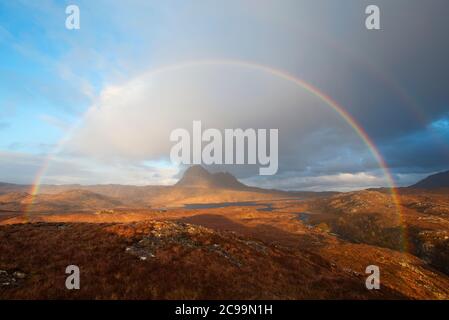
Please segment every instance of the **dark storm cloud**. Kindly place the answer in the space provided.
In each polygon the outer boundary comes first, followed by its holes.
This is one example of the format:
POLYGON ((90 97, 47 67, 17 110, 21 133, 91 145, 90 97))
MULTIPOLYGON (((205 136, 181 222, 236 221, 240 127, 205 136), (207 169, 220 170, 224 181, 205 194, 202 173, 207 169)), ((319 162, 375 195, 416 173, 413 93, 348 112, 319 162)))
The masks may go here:
MULTIPOLYGON (((311 57, 312 52, 304 57, 309 67, 302 70, 304 78, 314 83, 348 110, 364 128, 382 152, 393 171, 430 172, 446 168, 448 163, 447 150, 449 139, 447 132, 432 130, 432 123, 446 118, 449 107, 449 43, 447 39, 449 2, 445 1, 375 1, 381 11, 381 31, 368 31, 363 27, 365 16, 360 14, 371 1, 321 1, 312 5, 312 12, 316 13, 315 19, 310 19, 302 27, 321 31, 324 40, 321 44, 313 43, 325 53, 311 57)), ((337 172, 356 172, 359 166, 353 166, 355 161, 345 162, 353 169, 324 165, 325 170, 337 172)), ((344 144, 340 154, 346 154, 344 144)), ((370 166, 365 166, 366 170, 370 170, 370 166)))
POLYGON ((309 6, 308 11, 314 13, 314 17, 297 23, 296 28, 307 30, 317 30, 315 40, 298 37, 298 43, 304 40, 313 45, 313 50, 298 48, 298 55, 302 54, 307 68, 298 65, 297 70, 304 78, 316 84, 353 114, 372 136, 380 141, 418 129, 432 120, 441 116, 449 107, 449 64, 447 60, 449 53, 449 42, 446 37, 449 24, 447 17, 449 6, 448 1, 402 1, 375 1, 381 11, 381 31, 367 31, 364 26, 364 8, 373 1, 317 1, 309 6))
POLYGON ((449 118, 444 118, 434 122, 426 128, 401 137, 393 140, 388 144, 383 145, 383 151, 391 166, 397 173, 416 173, 442 171, 448 169, 449 157, 449 118))

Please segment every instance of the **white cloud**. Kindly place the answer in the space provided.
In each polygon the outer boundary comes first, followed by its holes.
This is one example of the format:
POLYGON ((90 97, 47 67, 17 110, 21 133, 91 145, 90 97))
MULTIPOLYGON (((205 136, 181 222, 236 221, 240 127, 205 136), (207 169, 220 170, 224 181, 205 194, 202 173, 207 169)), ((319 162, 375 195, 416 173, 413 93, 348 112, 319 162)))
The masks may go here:
POLYGON ((44 156, 39 156, 16 152, 0 152, 0 181, 23 184, 29 184, 39 181, 44 184, 106 184, 113 183, 117 184, 148 185, 156 184, 169 185, 175 183, 177 179, 174 178, 178 172, 179 168, 160 163, 143 163, 133 162, 119 163, 121 162, 100 163, 84 158, 72 158, 57 156, 48 157, 44 156))
POLYGON ((349 191, 369 188, 390 186, 385 174, 375 172, 341 173, 317 176, 302 176, 303 173, 298 172, 296 173, 289 173, 271 180, 262 181, 257 177, 245 180, 249 185, 262 186, 268 188, 277 188, 287 190, 320 191, 349 191))

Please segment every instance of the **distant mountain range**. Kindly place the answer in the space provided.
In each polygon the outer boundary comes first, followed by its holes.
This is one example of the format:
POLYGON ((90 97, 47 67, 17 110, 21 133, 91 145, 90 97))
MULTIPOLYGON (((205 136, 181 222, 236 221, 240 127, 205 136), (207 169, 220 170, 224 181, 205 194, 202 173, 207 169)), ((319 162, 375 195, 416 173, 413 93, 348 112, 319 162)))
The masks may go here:
MULTIPOLYGON (((250 201, 261 201, 277 199, 296 198, 304 199, 319 198, 337 194, 336 192, 320 192, 286 191, 248 186, 242 183, 231 174, 226 172, 211 173, 198 164, 187 169, 179 181, 173 186, 140 186, 109 184, 105 185, 40 185, 39 194, 34 196, 30 194, 32 186, 7 183, 0 183, 0 211, 14 212, 28 210, 42 212, 69 211, 91 211, 116 208, 142 208, 181 207, 187 204, 233 202, 250 201)), ((449 187, 449 170, 428 177, 409 187, 411 189, 432 189, 449 187)))
POLYGON ((29 193, 33 186, 4 183, 0 183, 0 211, 7 212, 33 211, 40 212, 96 211, 104 209, 121 208, 142 208, 181 207, 188 204, 257 201, 277 199, 296 198, 304 199, 331 195, 335 192, 316 192, 286 191, 271 189, 266 189, 248 186, 237 180, 232 174, 225 172, 211 173, 201 166, 196 165, 187 169, 180 180, 174 186, 157 186, 107 185, 40 185, 38 194, 33 196, 29 193))
MULTIPOLYGON (((72 190, 84 190, 115 198, 133 199, 140 198, 146 198, 149 193, 156 194, 164 194, 168 192, 177 193, 181 190, 191 189, 195 190, 199 189, 201 193, 206 194, 210 192, 216 193, 220 190, 237 191, 267 194, 274 194, 286 196, 306 196, 306 197, 336 194, 336 192, 287 191, 275 189, 267 189, 245 185, 230 173, 226 172, 211 173, 200 165, 195 165, 188 168, 180 179, 175 185, 169 186, 156 185, 140 186, 112 184, 84 185, 77 184, 55 185, 42 184, 39 188, 41 194, 52 194, 64 192, 72 190)), ((443 172, 431 175, 412 185, 408 188, 421 188, 428 189, 449 187, 449 171, 443 172)), ((29 193, 33 185, 16 184, 0 182, 0 194, 13 193, 29 193)))
POLYGON ((410 186, 412 188, 432 189, 437 188, 449 188, 449 171, 444 171, 446 172, 442 172, 431 175, 421 180, 415 184, 410 186))

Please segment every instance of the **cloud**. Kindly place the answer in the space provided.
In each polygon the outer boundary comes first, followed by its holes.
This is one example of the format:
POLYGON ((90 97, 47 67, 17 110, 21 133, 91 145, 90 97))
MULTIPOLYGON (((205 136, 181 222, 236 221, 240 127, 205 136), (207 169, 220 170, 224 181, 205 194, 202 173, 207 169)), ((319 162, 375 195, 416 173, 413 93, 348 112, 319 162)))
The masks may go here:
POLYGON ((173 143, 169 141, 170 132, 177 128, 184 128, 191 132, 193 120, 201 120, 204 128, 232 128, 279 129, 280 169, 284 171, 292 169, 299 170, 312 166, 321 165, 323 170, 348 170, 353 171, 376 166, 368 149, 353 129, 329 106, 310 92, 301 87, 258 68, 229 64, 194 64, 184 68, 171 68, 156 74, 150 72, 123 84, 105 89, 94 105, 86 112, 82 124, 74 131, 64 147, 64 153, 101 159, 137 160, 141 161, 163 159, 167 160, 173 143))
POLYGON ((449 130, 445 125, 448 118, 444 117, 434 121, 425 128, 416 131, 392 140, 382 146, 382 150, 389 162, 390 166, 398 173, 418 173, 439 171, 448 169, 447 164, 449 160, 449 130))
POLYGON ((131 162, 123 163, 117 162, 103 163, 99 164, 87 159, 81 159, 56 156, 39 156, 18 152, 0 152, 0 181, 5 182, 10 182, 22 184, 30 184, 36 181, 45 184, 84 184, 113 183, 139 185, 157 184, 170 185, 177 181, 172 177, 176 175, 178 168, 158 164, 131 162))
MULTIPOLYGON (((154 74, 150 72, 165 65, 177 65, 186 61, 221 58, 250 61, 286 71, 312 84, 343 106, 361 125, 379 148, 399 180, 405 181, 415 174, 434 171, 447 165, 447 158, 443 152, 447 137, 448 69, 449 44, 446 40, 449 21, 445 15, 449 4, 443 0, 433 0, 429 3, 380 0, 382 32, 369 32, 364 27, 366 1, 286 1, 164 2, 132 1, 126 4, 101 0, 79 2, 83 22, 79 32, 69 32, 62 26, 63 2, 12 2, 4 5, 13 12, 24 12, 16 29, 27 28, 28 32, 12 32, 7 24, 0 29, 0 39, 21 55, 37 74, 3 73, 6 98, 19 103, 19 113, 29 112, 24 106, 37 99, 52 111, 65 109, 77 115, 88 108, 77 128, 72 131, 58 156, 83 162, 91 173, 110 165, 118 171, 110 176, 93 175, 99 182, 125 179, 127 162, 132 172, 153 181, 154 176, 146 176, 142 162, 166 160, 170 149, 169 132, 177 127, 190 128, 192 120, 202 120, 205 126, 218 128, 255 127, 280 129, 280 175, 286 182, 274 181, 266 183, 312 188, 312 183, 323 187, 341 184, 343 188, 366 185, 362 178, 374 185, 383 182, 375 179, 378 166, 368 149, 350 127, 328 107, 304 90, 261 71, 230 66, 197 66, 154 74), (312 182, 294 178, 312 176, 312 182), (43 79, 41 70, 52 76, 43 79)), ((46 110, 38 111, 42 120, 60 128, 66 127, 58 113, 55 119, 44 115, 57 113, 46 110)), ((251 179, 255 173, 254 167, 228 167, 241 178, 251 179)), ((74 175, 61 172, 61 180, 76 180, 74 175)), ((5 146, 17 141, 12 134, 5 146)), ((74 170, 80 174, 79 181, 87 181, 83 173, 74 170)))
POLYGON ((264 181, 259 177, 245 180, 249 185, 262 186, 268 188, 275 188, 287 190, 320 191, 348 191, 376 187, 389 186, 388 181, 382 173, 368 172, 359 172, 354 174, 350 173, 340 173, 327 175, 313 176, 301 176, 301 173, 295 172, 264 181))

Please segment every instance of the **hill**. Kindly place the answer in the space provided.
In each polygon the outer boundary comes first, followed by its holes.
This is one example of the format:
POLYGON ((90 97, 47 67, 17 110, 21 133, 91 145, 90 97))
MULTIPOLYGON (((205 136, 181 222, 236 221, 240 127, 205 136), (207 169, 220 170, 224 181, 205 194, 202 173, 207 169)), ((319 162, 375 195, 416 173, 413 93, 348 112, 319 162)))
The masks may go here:
POLYGON ((3 211, 8 211, 12 212, 23 211, 30 209, 33 211, 46 212, 53 212, 84 211, 88 210, 93 211, 97 210, 110 209, 122 206, 122 204, 119 200, 99 194, 86 190, 81 190, 75 189, 53 194, 41 194, 33 196, 25 192, 14 192, 0 195, 0 209, 3 211))
POLYGON ((199 165, 195 165, 188 168, 184 173, 183 177, 174 185, 177 187, 192 187, 211 188, 240 189, 247 189, 248 187, 242 183, 237 180, 234 176, 227 172, 211 173, 199 165))
POLYGON ((437 188, 449 188, 449 171, 444 171, 446 172, 442 172, 431 175, 409 187, 414 188, 432 189, 437 188))
POLYGON ((402 217, 398 214, 387 189, 366 190, 335 194, 328 197, 302 199, 294 198, 276 198, 274 194, 222 188, 169 186, 165 187, 142 187, 105 185, 94 188, 118 197, 111 197, 84 189, 65 190, 58 193, 43 193, 34 198, 26 193, 8 193, 0 196, 3 208, 16 202, 27 207, 27 214, 8 212, 0 213, 0 298, 14 298, 145 299, 275 299, 328 298, 369 299, 374 298, 447 299, 449 295, 449 194, 442 189, 429 190, 408 188, 400 189, 402 217), (64 266, 78 263, 82 269, 84 285, 80 291, 70 292, 64 289, 64 266), (366 267, 370 264, 378 265, 382 271, 381 291, 365 289, 366 267), (246 201, 223 206, 197 208, 169 207, 175 203, 216 202, 220 199, 238 199, 246 201), (117 199, 127 198, 127 205, 136 199, 164 205, 166 209, 121 207, 125 202, 117 199), (404 253, 401 241, 405 230, 409 244, 408 250, 404 253), (264 197, 264 200, 248 203, 252 197, 264 197), (30 199, 36 203, 30 208, 30 199))
MULTIPOLYGON (((182 223, 149 221, 128 224, 42 223, 0 226, 0 268, 6 284, 0 290, 0 299, 42 299, 50 296, 62 299, 260 299, 349 298, 358 299, 381 298, 405 298, 402 293, 389 288, 379 291, 365 289, 363 276, 330 265, 327 260, 314 253, 283 248, 230 233, 182 223), (65 267, 76 262, 83 271, 81 290, 70 291, 65 289, 65 267), (27 255, 17 255, 16 251, 27 252, 27 255)), ((429 286, 436 285, 428 281, 429 286)))
POLYGON ((407 250, 441 271, 449 275, 449 193, 444 189, 428 189, 400 188, 399 192, 400 202, 400 213, 396 208, 389 193, 385 189, 356 191, 341 194, 326 198, 306 200, 304 211, 311 213, 309 222, 313 225, 319 225, 346 240, 357 243, 364 243, 396 250, 403 250, 405 245, 407 250))

